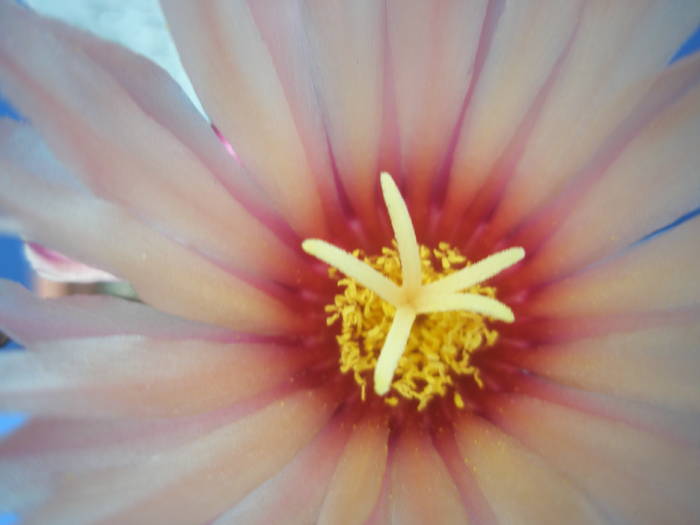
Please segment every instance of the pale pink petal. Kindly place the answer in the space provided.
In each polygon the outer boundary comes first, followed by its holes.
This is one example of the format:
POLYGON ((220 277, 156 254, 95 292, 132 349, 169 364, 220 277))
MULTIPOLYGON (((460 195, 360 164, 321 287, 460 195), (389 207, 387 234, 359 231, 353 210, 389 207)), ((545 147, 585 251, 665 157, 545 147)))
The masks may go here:
POLYGON ((388 428, 385 421, 369 418, 353 426, 353 430, 330 481, 317 523, 321 525, 349 525, 366 523, 379 497, 386 467, 388 448, 388 428))
POLYGON ((225 418, 228 423, 235 418, 231 411, 169 419, 112 419, 61 419, 41 417, 33 418, 14 433, 4 438, 0 446, 0 461, 3 466, 3 475, 10 468, 38 471, 49 473, 76 472, 136 463, 146 460, 156 453, 182 445, 219 426, 225 418))
POLYGON ((480 525, 496 525, 500 523, 479 485, 473 471, 458 446, 454 424, 458 419, 454 417, 449 428, 441 428, 432 436, 435 446, 459 491, 469 519, 468 523, 476 523, 480 525))
POLYGON ((163 7, 184 65, 209 116, 231 144, 244 165, 254 173, 274 203, 298 234, 305 236, 321 236, 324 232, 320 189, 316 182, 311 163, 307 157, 294 115, 286 96, 285 88, 277 74, 274 61, 257 27, 249 6, 243 2, 215 1, 202 5, 185 1, 173 0, 163 2, 163 7))
POLYGON ((299 318, 277 299, 217 266, 190 249, 150 229, 115 206, 64 187, 35 179, 32 175, 0 161, 0 204, 22 222, 22 236, 96 267, 102 268, 129 281, 143 300, 165 311, 188 318, 253 331, 257 330, 278 331, 303 328, 299 318))
POLYGON ((400 155, 400 171, 394 175, 405 179, 413 220, 419 227, 423 224, 432 190, 432 184, 446 156, 475 67, 474 63, 480 34, 485 23, 487 2, 465 2, 458 0, 443 2, 435 2, 392 0, 387 5, 389 58, 393 84, 389 89, 393 89, 395 99, 400 155))
POLYGON ((520 369, 520 379, 517 384, 517 393, 563 405, 575 410, 593 414, 626 424, 633 428, 649 433, 666 441, 696 448, 700 447, 700 421, 697 411, 674 409, 633 399, 613 396, 608 394, 568 386, 545 377, 542 377, 531 371, 520 369))
POLYGON ((85 195, 91 195, 90 191, 80 179, 66 166, 59 162, 43 140, 39 136, 36 131, 30 124, 3 117, 0 121, 0 158, 6 162, 45 180, 66 186, 85 195))
POLYGON ((391 465, 391 481, 389 499, 392 523, 405 525, 430 523, 441 524, 467 523, 466 512, 461 500, 459 492, 441 458, 435 449, 429 437, 421 431, 407 428, 399 439, 391 465))
POLYGON ((61 282, 76 282, 85 283, 111 281, 119 280, 114 276, 101 270, 94 268, 73 260, 55 251, 34 243, 26 243, 24 246, 24 253, 32 268, 39 276, 49 280, 61 282))
POLYGON ((128 468, 107 472, 95 483, 79 478, 73 483, 66 482, 63 489, 59 486, 54 498, 33 517, 35 523, 69 523, 75 516, 88 513, 108 519, 104 523, 134 523, 136 519, 144 523, 207 523, 238 502, 254 489, 281 470, 319 431, 326 422, 335 406, 322 394, 304 391, 273 403, 259 412, 234 423, 223 426, 207 435, 182 446, 155 456, 148 462, 128 468), (63 517, 63 522, 56 520, 63 517))
POLYGON ((173 417, 222 408, 288 382, 295 372, 308 365, 314 355, 302 349, 265 344, 237 343, 220 343, 197 341, 158 341, 136 336, 113 336, 94 339, 65 340, 60 342, 40 343, 30 346, 28 351, 14 351, 5 354, 0 365, 0 406, 4 410, 20 411, 33 414, 104 418, 127 417, 173 417))
MULTIPOLYGON (((567 274, 635 241, 697 207, 700 190, 700 175, 697 168, 700 163, 700 150, 697 146, 697 138, 700 134, 700 57, 693 57, 670 68, 653 87, 651 99, 644 106, 653 107, 654 98, 669 97, 672 103, 661 111, 638 133, 600 177, 587 186, 572 188, 568 196, 563 197, 560 205, 549 211, 541 229, 543 234, 555 230, 525 272, 528 277, 537 281, 545 281, 567 274)), ((526 226, 523 237, 536 237, 539 232, 530 232, 526 226)))
POLYGON ((636 400, 673 410, 686 410, 700 413, 700 353, 697 348, 700 337, 700 322, 695 320, 687 323, 663 326, 632 332, 580 340, 569 344, 544 346, 518 354, 514 358, 517 363, 527 369, 570 386, 636 400))
POLYGON ((376 218, 375 194, 377 194, 381 143, 384 86, 386 74, 384 67, 385 29, 384 5, 374 0, 357 0, 350 2, 339 0, 310 0, 306 5, 309 59, 314 66, 314 79, 323 113, 324 121, 336 167, 351 204, 370 234, 376 218))
POLYGON ((390 471, 391 460, 389 456, 389 460, 387 464, 387 470, 382 481, 382 486, 379 497, 369 518, 365 523, 365 525, 382 525, 392 523, 390 501, 389 497, 390 471))
POLYGON ((0 443, 0 508, 18 512, 47 498, 56 482, 67 474, 78 477, 88 473, 114 467, 121 467, 148 462, 155 455, 182 445, 210 432, 225 421, 230 422, 243 416, 229 410, 191 417, 168 419, 126 420, 104 420, 34 418, 0 443))
POLYGON ((455 429, 456 438, 464 461, 488 500, 499 523, 518 523, 524 525, 554 524, 565 520, 567 524, 585 524, 606 523, 596 512, 584 493, 570 483, 564 474, 557 471, 536 455, 524 448, 514 439, 480 417, 464 415, 455 429))
POLYGON ((25 345, 40 341, 81 337, 135 334, 164 339, 184 339, 235 340, 235 334, 229 330, 216 326, 197 323, 166 314, 140 303, 101 295, 78 295, 54 299, 41 299, 14 282, 0 280, 0 326, 3 332, 25 345))
MULTIPOLYGON (((521 145, 522 157, 517 164, 515 175, 501 197, 499 209, 494 217, 494 234, 504 230, 524 217, 555 192, 605 143, 607 137, 644 97, 658 75, 666 66, 678 48, 700 22, 700 3, 694 0, 681 0, 670 5, 665 1, 642 0, 633 2, 585 2, 571 47, 562 63, 537 115, 521 145)), ((488 106, 498 105, 498 99, 491 99, 488 106)))
MULTIPOLYGON (((286 2, 249 2, 250 16, 239 17, 238 23, 250 24, 253 31, 258 31, 267 50, 282 88, 298 135, 294 140, 299 140, 303 148, 307 164, 317 186, 325 216, 325 225, 316 225, 314 231, 320 232, 327 228, 335 239, 348 236, 346 204, 341 200, 335 177, 331 176, 334 169, 331 149, 318 94, 318 88, 309 54, 307 28, 308 21, 307 8, 303 2, 294 0, 286 2)), ((285 169, 285 176, 290 175, 285 169)), ((252 125, 259 125, 257 121, 252 125)))
MULTIPOLYGON (((238 269, 295 283, 299 276, 292 270, 296 267, 281 261, 301 261, 298 250, 289 248, 229 194, 225 185, 211 172, 199 153, 180 140, 189 140, 193 132, 171 131, 171 126, 180 126, 186 118, 200 126, 198 140, 208 124, 200 118, 185 96, 168 76, 147 61, 113 45, 104 44, 109 54, 121 53, 121 60, 103 61, 100 53, 92 52, 99 61, 86 54, 75 44, 89 37, 70 36, 73 31, 57 22, 46 23, 26 10, 4 2, 0 8, 0 86, 7 97, 29 118, 55 154, 100 196, 120 203, 136 215, 215 259, 238 269), (187 117, 165 108, 183 106, 187 117), (153 97, 136 96, 142 89, 154 93, 153 97), (127 76, 138 77, 139 82, 125 83, 127 76), (118 73, 112 73, 110 66, 118 67, 118 73), (43 88, 51 85, 50 93, 43 88)), ((216 134, 209 132, 209 152, 217 143, 216 134)), ((231 170, 238 169, 233 160, 228 158, 231 170)), ((221 147, 220 156, 226 155, 221 147)))
POLYGON ((491 176, 496 178, 509 168, 508 164, 518 152, 514 145, 507 151, 509 144, 523 140, 517 133, 526 125, 529 110, 536 104, 538 95, 547 85, 559 58, 567 52, 568 42, 576 31, 577 18, 580 12, 580 2, 549 0, 537 2, 516 2, 504 4, 500 10, 492 14, 491 29, 481 35, 482 68, 475 80, 472 97, 468 105, 463 126, 459 130, 444 208, 444 221, 448 224, 458 219, 484 182, 491 176))
POLYGON ((560 318, 576 316, 602 316, 616 314, 633 314, 643 312, 662 312, 668 310, 687 308, 698 305, 700 294, 700 285, 698 261, 700 257, 700 220, 690 220, 663 234, 630 248, 622 254, 563 280, 555 282, 547 287, 538 295, 527 300, 524 305, 529 314, 560 318))
POLYGON ((352 430, 352 426, 341 417, 340 421, 332 421, 313 442, 299 452, 292 462, 285 467, 278 474, 261 485, 249 494, 237 505, 214 521, 212 525, 222 525, 255 524, 264 525, 276 523, 295 524, 299 525, 316 523, 327 487, 344 444, 352 430))
POLYGON ((696 449, 665 441, 634 429, 622 423, 588 414, 550 403, 520 396, 502 396, 489 414, 498 424, 556 469, 589 496, 591 502, 608 521, 641 524, 685 524, 694 522, 700 512, 696 489, 700 480, 700 454, 696 449))
POLYGON ((231 146, 215 127, 201 118, 201 114, 190 104, 183 102, 181 90, 164 71, 149 61, 118 46, 62 24, 47 21, 52 31, 90 56, 93 60, 106 68, 114 78, 128 93, 131 98, 150 118, 154 119, 186 145, 231 194, 238 201, 252 214, 269 226, 278 230, 276 222, 280 220, 268 199, 239 162, 231 162, 231 157, 239 159, 231 146))

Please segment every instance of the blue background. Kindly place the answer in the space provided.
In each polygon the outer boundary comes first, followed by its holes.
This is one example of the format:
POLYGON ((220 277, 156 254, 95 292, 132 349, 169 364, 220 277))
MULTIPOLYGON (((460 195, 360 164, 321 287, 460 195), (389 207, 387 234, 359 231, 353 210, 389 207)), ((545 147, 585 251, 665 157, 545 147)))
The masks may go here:
MULTIPOLYGON (((29 270, 21 252, 22 242, 17 238, 0 235, 0 278, 9 279, 29 286, 29 270)), ((11 414, 5 413, 0 415, 0 438, 19 427, 25 419, 21 414, 11 414)), ((695 32, 679 50, 672 60, 674 61, 700 49, 700 27, 695 32)), ((669 225, 649 234, 645 239, 657 234, 700 214, 700 208, 681 217, 669 225)), ((7 116, 14 118, 21 118, 6 101, 0 98, 0 117, 7 116)), ((14 516, 6 514, 0 514, 0 525, 9 525, 17 521, 14 516)), ((17 348, 16 344, 12 343, 1 350, 17 348)))

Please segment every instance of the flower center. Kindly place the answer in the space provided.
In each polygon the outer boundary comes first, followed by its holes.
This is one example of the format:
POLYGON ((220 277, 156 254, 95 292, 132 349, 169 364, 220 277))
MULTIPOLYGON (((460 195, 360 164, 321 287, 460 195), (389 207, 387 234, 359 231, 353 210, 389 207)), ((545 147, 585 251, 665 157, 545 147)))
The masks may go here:
MULTIPOLYGON (((396 406, 401 398, 417 401, 417 410, 423 410, 433 398, 446 396, 460 376, 470 376, 480 388, 483 384, 478 370, 471 362, 471 355, 482 347, 493 346, 499 334, 488 327, 484 316, 469 310, 423 313, 416 316, 403 352, 395 369, 390 392, 384 399, 387 404, 396 406)), ((335 268, 329 268, 329 275, 337 280, 343 291, 335 296, 334 303, 326 306, 327 325, 340 325, 340 333, 336 337, 340 351, 340 370, 344 373, 352 373, 361 390, 361 399, 366 400, 368 380, 374 369, 396 313, 396 308, 351 278, 341 278, 335 268)), ((446 243, 440 243, 435 250, 421 244, 420 251, 423 284, 432 283, 468 264, 466 258, 455 248, 446 243)), ((400 283, 401 267, 397 249, 384 247, 380 255, 368 256, 356 249, 352 254, 396 283, 400 283)), ((495 288, 476 284, 465 292, 494 298, 495 288)), ((455 405, 461 408, 465 405, 460 394, 454 391, 453 398, 455 405)))
MULTIPOLYGON (((509 307, 496 299, 494 289, 479 284, 524 258, 523 248, 510 248, 494 254, 474 264, 463 265, 468 261, 458 250, 444 243, 434 250, 418 245, 408 209, 391 177, 386 173, 381 174, 381 187, 395 236, 395 248, 384 248, 381 255, 367 256, 358 251, 351 254, 322 240, 308 239, 301 244, 305 251, 330 265, 331 276, 338 278, 338 270, 346 275, 337 282, 344 289, 326 309, 328 325, 340 320, 341 328, 339 338, 341 372, 352 372, 365 400, 368 373, 372 373, 375 394, 382 396, 393 393, 384 399, 391 405, 399 404, 397 395, 418 401, 418 409, 422 411, 434 397, 446 394, 457 376, 472 376, 478 385, 482 385, 479 371, 470 363, 471 355, 482 346, 494 344, 498 334, 485 325, 486 318, 511 323, 515 317, 509 307)), ((452 399, 460 409, 465 403, 457 392, 452 399)))

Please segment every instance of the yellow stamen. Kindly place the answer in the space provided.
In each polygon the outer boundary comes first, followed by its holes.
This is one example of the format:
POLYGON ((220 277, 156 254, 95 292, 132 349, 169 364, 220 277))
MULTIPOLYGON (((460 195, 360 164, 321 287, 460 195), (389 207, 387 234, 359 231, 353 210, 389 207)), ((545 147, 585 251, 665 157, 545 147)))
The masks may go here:
MULTIPOLYGON (((355 380, 361 388, 362 400, 366 397, 366 373, 374 369, 374 391, 382 397, 391 390, 405 398, 418 400, 418 409, 422 410, 434 396, 444 396, 453 385, 453 375, 471 375, 479 387, 484 386, 478 371, 470 362, 471 354, 483 346, 494 344, 498 333, 487 328, 483 316, 506 322, 514 322, 514 315, 510 307, 494 298, 495 290, 479 284, 524 258, 524 249, 515 247, 507 249, 460 269, 454 267, 467 261, 457 250, 442 242, 434 251, 418 244, 407 207, 389 174, 381 173, 381 185, 395 237, 397 250, 385 247, 379 256, 367 257, 357 250, 351 254, 322 240, 310 239, 303 242, 303 250, 333 267, 329 273, 334 277, 336 269, 348 276, 337 283, 346 289, 326 308, 328 325, 341 320, 341 333, 337 338, 341 352, 340 360, 342 373, 353 371, 355 380), (396 284, 400 275, 401 285, 396 284)), ((456 407, 462 408, 465 402, 457 391, 452 397, 456 407)), ((396 406, 398 399, 393 395, 384 399, 389 405, 396 406)))

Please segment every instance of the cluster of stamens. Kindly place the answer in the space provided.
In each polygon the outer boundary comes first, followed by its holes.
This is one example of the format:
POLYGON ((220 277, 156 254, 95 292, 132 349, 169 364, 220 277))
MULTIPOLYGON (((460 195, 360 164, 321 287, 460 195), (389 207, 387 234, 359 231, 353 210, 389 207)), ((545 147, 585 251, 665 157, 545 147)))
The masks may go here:
MULTIPOLYGON (((396 395, 418 401, 418 409, 422 410, 436 396, 445 396, 457 375, 469 375, 481 386, 479 371, 470 363, 471 355, 480 348, 495 343, 498 334, 486 326, 485 319, 512 322, 515 316, 509 307, 496 299, 494 289, 479 284, 524 258, 523 248, 510 248, 494 254, 474 264, 469 264, 457 250, 442 242, 435 251, 418 245, 408 210, 392 178, 386 173, 381 174, 381 187, 395 236, 395 248, 385 248, 379 256, 368 256, 357 250, 352 254, 322 240, 312 239, 304 241, 302 249, 331 266, 331 275, 345 274, 337 283, 344 289, 326 309, 328 325, 340 321, 341 329, 338 337, 341 371, 353 373, 364 400, 366 396, 367 374, 372 372, 374 392, 391 405, 399 403, 396 395)), ((458 407, 463 406, 463 399, 455 392, 454 401, 458 407)))

